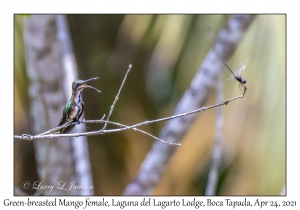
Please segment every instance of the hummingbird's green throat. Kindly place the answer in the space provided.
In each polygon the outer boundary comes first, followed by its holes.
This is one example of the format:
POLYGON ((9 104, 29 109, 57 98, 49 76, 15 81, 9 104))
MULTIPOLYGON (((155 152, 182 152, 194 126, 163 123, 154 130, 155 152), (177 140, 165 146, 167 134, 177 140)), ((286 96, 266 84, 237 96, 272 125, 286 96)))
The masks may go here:
MULTIPOLYGON (((82 90, 85 88, 91 88, 97 90, 98 92, 102 92, 101 91, 91 86, 84 84, 89 81, 98 79, 100 77, 95 77, 97 78, 93 78, 86 80, 77 80, 72 83, 72 95, 70 99, 66 105, 63 111, 63 115, 60 121, 58 126, 60 126, 66 123, 71 122, 78 122, 84 110, 84 103, 82 100, 82 90)), ((65 127, 55 132, 56 133, 60 134, 65 133, 69 133, 75 126, 76 125, 71 125, 66 127, 65 127)))

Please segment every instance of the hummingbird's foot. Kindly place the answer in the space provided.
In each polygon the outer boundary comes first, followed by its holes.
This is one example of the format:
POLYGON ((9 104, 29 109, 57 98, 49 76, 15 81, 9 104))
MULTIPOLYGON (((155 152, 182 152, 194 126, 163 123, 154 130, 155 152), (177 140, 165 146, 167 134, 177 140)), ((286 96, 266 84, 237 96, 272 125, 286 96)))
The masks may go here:
POLYGON ((78 125, 85 122, 85 119, 81 120, 78 120, 77 123, 78 125))

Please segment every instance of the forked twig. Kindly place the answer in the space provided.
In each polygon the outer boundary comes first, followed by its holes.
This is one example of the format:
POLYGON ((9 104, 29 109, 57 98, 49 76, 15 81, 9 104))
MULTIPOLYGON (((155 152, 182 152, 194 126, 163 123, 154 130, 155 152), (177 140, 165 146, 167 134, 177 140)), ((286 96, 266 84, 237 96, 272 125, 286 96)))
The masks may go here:
POLYGON ((68 122, 63 125, 57 127, 40 134, 34 135, 36 136, 25 134, 19 136, 15 135, 14 138, 19 139, 27 140, 42 139, 62 137, 74 137, 83 136, 96 135, 100 134, 116 132, 132 129, 132 130, 140 132, 149 136, 165 144, 180 146, 182 144, 178 143, 167 142, 150 134, 143 130, 137 129, 137 127, 154 123, 173 119, 181 117, 210 109, 218 106, 227 105, 231 101, 235 100, 239 98, 243 98, 245 93, 247 89, 245 85, 243 95, 230 99, 218 104, 207 107, 203 107, 199 109, 192 111, 172 116, 154 120, 149 121, 145 121, 131 126, 109 121, 109 119, 112 113, 116 103, 119 98, 119 96, 124 85, 127 77, 133 65, 130 64, 122 82, 118 92, 112 105, 108 116, 106 120, 103 120, 105 115, 99 120, 84 120, 76 122, 68 122), (105 123, 102 129, 97 131, 69 134, 48 134, 61 129, 70 125, 79 124, 82 123, 105 123), (122 127, 118 129, 114 129, 106 130, 107 124, 111 124, 122 127))
POLYGON ((104 125, 102 130, 105 130, 107 125, 107 121, 108 122, 113 110, 116 103, 119 98, 120 93, 125 83, 127 76, 130 71, 132 67, 132 65, 130 64, 122 82, 118 92, 112 105, 108 116, 105 124, 104 125))
MULTIPOLYGON (((154 123, 173 119, 181 117, 199 112, 205 111, 219 106, 226 105, 230 102, 237 99, 242 98, 243 98, 245 94, 247 89, 245 85, 244 87, 244 91, 242 95, 232 98, 220 103, 211 106, 205 107, 192 111, 159 119, 154 120, 146 121, 136 124, 129 126, 124 125, 119 123, 112 122, 105 120, 103 120, 104 116, 101 120, 85 120, 68 124, 68 123, 43 133, 43 135, 39 134, 34 136, 26 134, 24 134, 21 136, 15 135, 14 138, 19 139, 27 140, 42 139, 48 139, 60 137, 71 137, 86 136, 103 134, 108 133, 118 132, 131 129, 141 132, 154 138, 154 136, 144 131, 137 129, 136 128, 143 125, 146 125, 154 123), (122 128, 105 130, 103 129, 96 131, 80 133, 68 134, 52 134, 44 135, 44 134, 49 133, 53 131, 58 130, 71 124, 79 124, 82 123, 104 123, 109 124, 107 123, 113 124, 118 126, 122 126, 122 128)), ((179 146, 181 144, 175 143, 166 142, 156 137, 155 137, 155 139, 160 141, 165 144, 175 145, 179 146)))

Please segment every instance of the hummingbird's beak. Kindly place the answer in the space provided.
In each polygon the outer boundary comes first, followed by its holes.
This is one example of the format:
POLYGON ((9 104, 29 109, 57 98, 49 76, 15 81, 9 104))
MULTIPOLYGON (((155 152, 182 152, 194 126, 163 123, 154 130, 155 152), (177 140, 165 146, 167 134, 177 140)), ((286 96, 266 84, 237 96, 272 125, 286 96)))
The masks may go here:
MULTIPOLYGON (((83 86, 85 88, 90 88, 94 89, 99 92, 101 93, 101 91, 91 86, 87 85, 84 83, 83 86)), ((89 80, 91 80, 90 78, 89 80)), ((93 77, 93 79, 94 79, 94 78, 93 77)))
POLYGON ((96 77, 94 78, 88 79, 82 82, 85 83, 89 81, 98 79, 100 77, 96 77))
POLYGON ((89 81, 98 79, 100 77, 96 77, 94 78, 88 79, 84 81, 83 82, 83 88, 90 88, 94 89, 99 92, 101 92, 101 91, 91 86, 84 84, 89 81))

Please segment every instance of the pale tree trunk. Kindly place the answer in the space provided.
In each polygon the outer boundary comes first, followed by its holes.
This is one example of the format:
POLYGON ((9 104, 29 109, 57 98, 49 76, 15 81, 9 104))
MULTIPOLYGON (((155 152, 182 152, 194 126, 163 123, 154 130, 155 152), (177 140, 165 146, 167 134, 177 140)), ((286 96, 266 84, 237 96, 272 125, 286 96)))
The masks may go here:
MULTIPOLYGON (((77 77, 77 73, 75 68, 67 73, 65 66, 66 51, 59 41, 58 35, 62 28, 58 29, 57 16, 53 15, 33 15, 25 20, 25 37, 27 68, 27 72, 30 83, 29 90, 29 94, 31 102, 31 113, 34 134, 41 133, 57 126, 62 115, 62 111, 64 106, 69 99, 70 94, 65 93, 71 91, 71 83, 67 91, 65 87, 65 82, 69 83, 70 75, 77 77)), ((44 195, 69 195, 92 194, 93 190, 88 192, 74 189, 69 190, 71 181, 80 186, 83 179, 80 176, 83 170, 88 171, 90 177, 87 179, 89 183, 83 183, 83 185, 92 185, 91 181, 90 168, 88 160, 87 144, 85 139, 57 138, 59 139, 40 140, 34 141, 35 153, 40 181, 42 185, 50 185, 54 186, 53 190, 44 190, 39 192, 44 195), (81 142, 85 142, 83 146, 84 151, 78 153, 77 149, 73 147, 75 139, 81 142), (78 168, 75 157, 84 156, 85 166, 78 168), (57 185, 66 189, 57 189, 57 185)))
MULTIPOLYGON (((57 15, 58 36, 62 49, 63 55, 62 59, 63 67, 65 75, 65 79, 64 86, 65 92, 69 93, 69 97, 71 94, 71 85, 74 80, 79 79, 78 76, 77 66, 69 32, 67 20, 65 15, 57 15)), ((87 137, 85 136, 81 136, 76 138, 72 137, 73 155, 75 163, 75 168, 77 176, 77 184, 79 185, 84 184, 82 185, 88 187, 80 189, 78 193, 81 195, 94 195, 94 189, 88 186, 93 186, 93 182, 91 172, 89 156, 87 137)), ((72 130, 77 133, 86 132, 85 126, 74 126, 76 127, 72 130)), ((81 118, 84 119, 84 113, 81 118)))
MULTIPOLYGON (((227 27, 221 30, 212 48, 201 65, 193 80, 191 82, 190 87, 185 93, 178 104, 173 114, 176 115, 198 109, 203 106, 210 92, 215 86, 216 80, 220 74, 225 61, 229 59, 235 51, 246 30, 254 18, 254 15, 234 15, 228 22, 227 27)), ((126 195, 149 195, 160 180, 170 159, 175 151, 176 147, 167 146, 159 142, 155 142, 152 148, 149 152, 141 166, 140 170, 135 178, 126 188, 123 194, 126 195)), ((196 117, 196 115, 190 115, 174 119, 167 122, 165 126, 160 133, 159 138, 168 142, 179 143, 196 117)))

